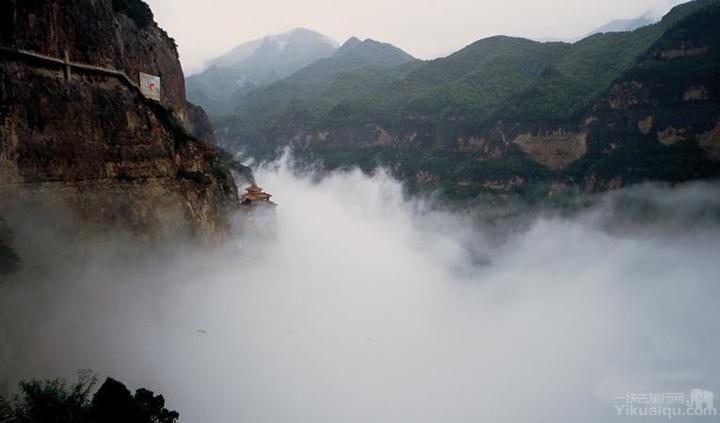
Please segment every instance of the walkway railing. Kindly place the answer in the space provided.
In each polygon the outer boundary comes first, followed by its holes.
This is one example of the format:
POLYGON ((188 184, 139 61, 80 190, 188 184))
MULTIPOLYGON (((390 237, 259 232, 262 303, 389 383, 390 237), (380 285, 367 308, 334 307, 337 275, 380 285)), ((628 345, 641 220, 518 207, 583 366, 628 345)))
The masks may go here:
POLYGON ((195 136, 191 134, 186 126, 177 117, 174 112, 158 101, 144 95, 139 85, 136 83, 122 71, 115 69, 75 62, 70 60, 67 50, 65 52, 65 58, 61 59, 32 51, 14 48, 0 46, 0 56, 8 56, 26 60, 40 62, 45 64, 63 68, 67 80, 71 79, 73 69, 86 72, 106 75, 118 78, 150 106, 160 120, 167 123, 172 131, 181 131, 186 138, 195 139, 195 136))
POLYGON ((115 69, 71 61, 67 50, 65 50, 65 55, 64 59, 54 57, 28 50, 4 47, 0 46, 0 55, 7 56, 11 56, 38 61, 57 66, 63 68, 65 73, 65 77, 70 80, 73 69, 95 73, 99 73, 116 77, 126 84, 135 89, 142 95, 140 86, 136 83, 122 71, 115 69))

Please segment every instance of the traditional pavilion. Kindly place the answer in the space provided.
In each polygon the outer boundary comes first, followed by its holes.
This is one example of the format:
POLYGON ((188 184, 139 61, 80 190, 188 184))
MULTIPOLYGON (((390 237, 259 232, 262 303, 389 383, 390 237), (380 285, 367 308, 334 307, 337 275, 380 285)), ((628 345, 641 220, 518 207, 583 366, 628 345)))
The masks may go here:
POLYGON ((254 183, 246 189, 246 193, 241 197, 241 204, 248 206, 264 205, 277 206, 271 200, 272 195, 265 192, 259 187, 254 183))

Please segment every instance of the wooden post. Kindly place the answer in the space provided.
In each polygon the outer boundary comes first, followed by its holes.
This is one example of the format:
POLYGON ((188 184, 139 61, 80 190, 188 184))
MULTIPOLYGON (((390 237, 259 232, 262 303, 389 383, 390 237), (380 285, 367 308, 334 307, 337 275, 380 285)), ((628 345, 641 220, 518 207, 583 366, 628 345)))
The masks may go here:
POLYGON ((69 52, 66 48, 64 53, 65 57, 65 75, 68 81, 70 81, 71 77, 71 67, 69 57, 69 52))

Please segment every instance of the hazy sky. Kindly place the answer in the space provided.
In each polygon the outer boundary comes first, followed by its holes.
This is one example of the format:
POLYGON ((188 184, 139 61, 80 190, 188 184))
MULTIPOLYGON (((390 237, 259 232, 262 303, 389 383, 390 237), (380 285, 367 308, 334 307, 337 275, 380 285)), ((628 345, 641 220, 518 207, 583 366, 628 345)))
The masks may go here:
POLYGON ((572 38, 586 33, 614 19, 636 17, 649 10, 661 15, 674 4, 685 0, 446 0, 442 2, 435 0, 268 0, 258 1, 212 0, 199 1, 181 0, 147 0, 155 13, 157 21, 179 42, 182 63, 187 73, 197 70, 204 61, 222 54, 241 42, 298 27, 306 27, 323 33, 341 42, 354 35, 363 38, 371 38, 395 44, 419 58, 430 58, 448 54, 480 38, 499 34, 514 35, 535 38, 572 38))

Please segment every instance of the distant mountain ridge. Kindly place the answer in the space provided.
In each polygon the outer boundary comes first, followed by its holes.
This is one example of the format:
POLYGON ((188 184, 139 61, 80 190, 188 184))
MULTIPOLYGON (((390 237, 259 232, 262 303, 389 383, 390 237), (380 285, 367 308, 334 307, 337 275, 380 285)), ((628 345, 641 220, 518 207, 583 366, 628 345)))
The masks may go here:
POLYGON ((247 59, 254 54, 258 53, 262 54, 265 47, 277 47, 281 52, 288 44, 295 48, 298 41, 306 43, 314 42, 320 45, 328 45, 335 49, 340 46, 336 41, 327 36, 305 28, 296 28, 287 32, 279 34, 266 36, 238 45, 226 54, 210 60, 206 62, 205 67, 209 68, 213 66, 224 67, 235 65, 247 59))
POLYGON ((332 56, 321 59, 296 72, 287 79, 296 80, 318 79, 324 77, 330 77, 339 73, 350 71, 365 67, 375 66, 389 69, 417 60, 402 50, 390 44, 380 42, 370 39, 362 41, 353 36, 339 48, 332 56))
POLYGON ((286 78, 267 85, 238 98, 237 107, 234 114, 228 117, 232 126, 243 127, 243 131, 252 131, 259 129, 271 119, 282 116, 279 121, 287 123, 295 121, 306 121, 310 116, 303 109, 307 103, 311 103, 317 112, 327 112, 326 106, 332 106, 334 102, 322 98, 329 92, 337 92, 341 98, 347 91, 341 86, 344 81, 338 81, 344 74, 349 76, 355 81, 345 81, 358 90, 375 87, 375 82, 368 84, 360 78, 355 78, 355 74, 368 75, 376 74, 384 78, 396 71, 401 76, 421 62, 395 46, 370 39, 363 40, 353 37, 346 42, 331 56, 316 61, 286 78))
POLYGON ((617 32, 627 32, 636 30, 636 29, 656 23, 659 20, 654 17, 650 11, 648 11, 641 16, 629 19, 618 19, 611 21, 604 25, 590 32, 581 38, 585 38, 597 34, 617 32))
POLYGON ((212 114, 220 114, 233 111, 233 99, 263 85, 283 78, 319 59, 331 56, 338 47, 337 42, 322 34, 303 28, 299 28, 282 34, 268 36, 239 45, 226 54, 208 62, 208 69, 186 79, 187 93, 188 100, 201 106, 212 114))
POLYGON ((294 145, 298 158, 321 162, 327 167, 359 166, 367 171, 382 163, 414 189, 436 189, 457 197, 470 197, 485 192, 511 192, 579 186, 588 190, 606 190, 649 179, 677 182, 720 174, 720 132, 712 129, 720 120, 718 81, 720 0, 697 0, 673 8, 660 22, 630 31, 598 33, 573 44, 558 42, 542 43, 519 38, 500 36, 480 40, 449 56, 431 61, 414 60, 396 47, 370 40, 349 39, 333 56, 316 61, 288 77, 245 94, 233 115, 215 119, 221 144, 232 151, 242 151, 259 159, 273 159, 281 148, 294 145), (636 79, 627 76, 637 71, 636 79))

